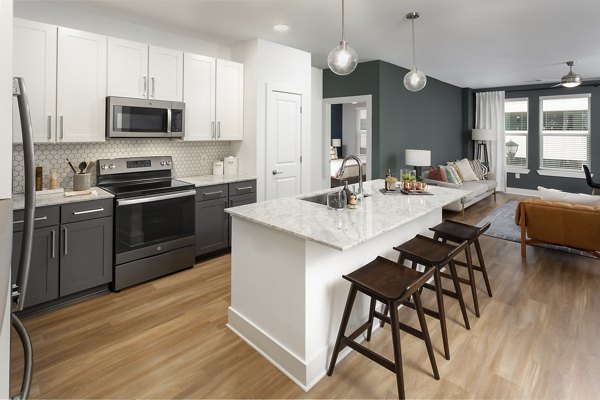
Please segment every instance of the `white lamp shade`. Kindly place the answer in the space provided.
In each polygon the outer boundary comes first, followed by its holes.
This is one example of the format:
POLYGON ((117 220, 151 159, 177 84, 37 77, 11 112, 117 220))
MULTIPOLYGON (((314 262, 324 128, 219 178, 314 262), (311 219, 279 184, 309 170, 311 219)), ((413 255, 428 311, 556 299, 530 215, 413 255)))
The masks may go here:
POLYGON ((431 165, 431 152, 428 150, 419 150, 405 149, 405 164, 412 166, 427 166, 431 165))
POLYGON ((332 139, 332 144, 330 144, 334 147, 341 147, 341 139, 332 139))
POLYGON ((495 133, 493 129, 481 129, 477 128, 472 130, 472 140, 477 141, 491 141, 496 140, 495 133))

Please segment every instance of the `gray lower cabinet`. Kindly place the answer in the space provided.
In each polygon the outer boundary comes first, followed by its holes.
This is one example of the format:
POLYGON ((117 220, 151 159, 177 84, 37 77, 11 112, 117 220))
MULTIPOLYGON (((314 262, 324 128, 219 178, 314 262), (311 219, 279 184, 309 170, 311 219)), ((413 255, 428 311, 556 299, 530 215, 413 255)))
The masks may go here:
POLYGON ((112 217, 106 217, 61 225, 61 250, 60 273, 60 296, 64 296, 107 283, 112 282, 112 217))
POLYGON ((228 198, 221 198, 214 200, 200 201, 196 202, 195 216, 196 220, 196 256, 198 256, 228 247, 228 230, 228 219, 227 215, 224 211, 228 206, 228 198))
MULTIPOLYGON (((25 307, 35 306, 105 284, 112 282, 113 222, 113 199, 77 202, 60 206, 36 207, 32 261, 28 280, 25 307)), ((12 281, 16 283, 23 232, 23 210, 14 211, 12 263, 12 281)))
MULTIPOLYGON (((230 184, 229 191, 230 194, 229 199, 229 207, 235 207, 250 204, 256 203, 256 183, 255 179, 250 181, 246 181, 238 182, 230 184)), ((231 246, 231 217, 228 217, 229 246, 231 246)))

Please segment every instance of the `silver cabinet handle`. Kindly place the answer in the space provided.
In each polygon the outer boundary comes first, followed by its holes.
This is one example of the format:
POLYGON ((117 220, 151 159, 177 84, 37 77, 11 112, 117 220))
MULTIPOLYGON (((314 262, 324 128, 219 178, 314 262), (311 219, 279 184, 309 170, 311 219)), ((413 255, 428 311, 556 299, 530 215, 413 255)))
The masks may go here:
POLYGON ((80 211, 75 211, 74 210, 73 215, 79 215, 92 213, 105 211, 104 210, 104 208, 99 208, 97 209, 88 210, 80 211))
POLYGON ((145 75, 143 78, 143 97, 146 98, 147 98, 147 78, 145 75))
MULTIPOLYGON (((43 217, 38 217, 34 218, 34 221, 40 221, 47 220, 47 217, 45 216, 41 216, 43 217)), ((13 224, 17 224, 22 223, 25 221, 23 220, 16 220, 18 221, 13 221, 13 224)))
POLYGON ((68 231, 66 227, 63 228, 64 238, 64 255, 67 255, 68 253, 68 231))
POLYGON ((215 131, 215 123, 213 120, 211 123, 211 138, 214 139, 215 139, 216 134, 215 131))
POLYGON ((152 88, 152 93, 151 97, 154 98, 155 96, 155 86, 156 88, 155 82, 155 78, 153 77, 151 78, 152 88))
POLYGON ((216 191, 214 192, 206 192, 202 194, 205 196, 209 196, 214 195, 221 194, 224 192, 222 191, 216 191))
POLYGON ((248 190, 254 189, 253 188, 252 186, 248 186, 246 187, 242 187, 236 188, 237 191, 248 190))
POLYGON ((52 228, 51 235, 51 258, 55 258, 55 241, 56 231, 53 229, 52 228))
POLYGON ((217 138, 220 139, 221 135, 221 121, 218 121, 217 124, 217 138))
POLYGON ((59 117, 60 133, 60 138, 63 139, 64 137, 64 119, 62 115, 59 117))
POLYGON ((273 175, 282 174, 283 172, 275 170, 273 170, 272 173, 273 175))
POLYGON ((52 119, 51 115, 48 115, 47 118, 47 139, 51 139, 52 132, 51 131, 51 119, 52 119))

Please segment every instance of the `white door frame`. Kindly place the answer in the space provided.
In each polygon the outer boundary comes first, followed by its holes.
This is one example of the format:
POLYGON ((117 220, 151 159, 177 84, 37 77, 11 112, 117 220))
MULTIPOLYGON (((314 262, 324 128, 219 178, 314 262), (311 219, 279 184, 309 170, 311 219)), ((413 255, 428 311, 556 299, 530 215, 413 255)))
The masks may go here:
POLYGON ((371 181, 372 177, 371 172, 373 170, 372 159, 372 95, 362 95, 358 96, 354 96, 331 98, 323 99, 323 120, 324 124, 323 129, 323 145, 322 160, 324 161, 323 178, 330 181, 330 154, 329 150, 331 145, 331 105, 336 104, 357 102, 362 102, 366 103, 367 115, 366 127, 367 129, 367 153, 366 157, 367 161, 367 170, 366 179, 371 181))
POLYGON ((271 173, 266 166, 268 147, 268 136, 267 132, 268 126, 268 121, 271 111, 273 92, 282 92, 300 96, 301 100, 301 112, 300 121, 301 121, 299 149, 300 153, 298 155, 302 160, 300 163, 300 173, 299 177, 300 183, 300 192, 302 193, 305 189, 303 181, 304 171, 304 163, 310 160, 304 160, 303 152, 305 137, 304 138, 305 127, 304 112, 306 109, 305 101, 307 96, 300 87, 282 84, 270 83, 266 83, 266 93, 265 126, 264 146, 265 156, 264 179, 264 199, 267 200, 267 183, 271 173))

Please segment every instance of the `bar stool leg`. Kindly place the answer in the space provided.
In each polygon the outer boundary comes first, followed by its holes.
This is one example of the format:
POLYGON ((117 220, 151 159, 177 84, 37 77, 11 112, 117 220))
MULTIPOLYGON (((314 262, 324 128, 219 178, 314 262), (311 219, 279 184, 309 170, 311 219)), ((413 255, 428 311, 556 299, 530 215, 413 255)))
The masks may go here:
POLYGON ((330 376, 332 375, 334 368, 336 364, 338 354, 346 345, 342 346, 342 343, 348 323, 354 301, 357 293, 357 289, 355 285, 351 283, 351 286, 340 325, 338 334, 333 351, 329 367, 327 371, 327 375, 330 376))
POLYGON ((480 313, 477 295, 477 291, 473 269, 472 258, 471 248, 470 247, 470 243, 465 247, 466 259, 466 263, 469 276, 470 285, 472 293, 473 301, 475 310, 475 314, 479 319, 480 313))
POLYGON ((413 295, 415 305, 421 329, 428 353, 430 360, 435 379, 439 381, 440 377, 435 358, 432 345, 425 318, 421 301, 420 295, 417 290, 413 295))
POLYGON ((369 325, 368 327, 366 341, 369 342, 371 338, 372 329, 373 325, 374 317, 374 313, 376 304, 376 300, 372 297, 370 302, 369 317, 368 321, 369 325))
POLYGON ((486 269, 480 245, 478 238, 476 238, 474 242, 479 261, 479 265, 481 269, 489 296, 492 297, 492 293, 491 288, 486 269))
POLYGON ((387 305, 390 310, 391 328, 392 338, 393 344, 395 365, 398 391, 398 395, 400 399, 404 399, 405 397, 402 362, 400 337, 399 328, 398 314, 397 310, 398 304, 390 302, 387 305))
POLYGON ((444 349, 444 354, 446 359, 450 361, 450 355, 447 330, 446 323, 444 306, 441 281, 439 267, 433 267, 436 268, 434 274, 435 288, 438 310, 440 317, 440 323, 442 334, 444 349))
POLYGON ((450 260, 448 264, 454 284, 456 296, 458 300, 461 310, 465 324, 466 329, 470 331, 470 326, 462 293, 455 265, 453 260, 450 260))

